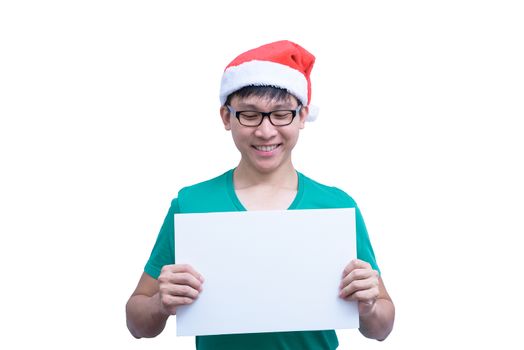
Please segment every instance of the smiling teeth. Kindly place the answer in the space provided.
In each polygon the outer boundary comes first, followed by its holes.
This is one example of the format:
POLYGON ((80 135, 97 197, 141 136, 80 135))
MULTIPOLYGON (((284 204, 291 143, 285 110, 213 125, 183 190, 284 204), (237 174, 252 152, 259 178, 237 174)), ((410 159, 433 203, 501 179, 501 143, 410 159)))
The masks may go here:
POLYGON ((273 145, 269 146, 255 146, 256 149, 260 151, 269 152, 277 148, 279 146, 277 145, 273 145))

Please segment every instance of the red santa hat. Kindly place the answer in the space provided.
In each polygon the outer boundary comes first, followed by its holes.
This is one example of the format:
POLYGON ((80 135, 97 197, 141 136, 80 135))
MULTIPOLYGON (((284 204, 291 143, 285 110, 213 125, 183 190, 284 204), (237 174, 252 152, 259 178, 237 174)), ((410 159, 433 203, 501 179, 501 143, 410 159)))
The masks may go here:
POLYGON ((309 114, 306 120, 311 121, 315 120, 318 114, 318 108, 310 105, 311 97, 311 87, 310 74, 316 58, 305 49, 293 42, 284 40, 267 44, 240 54, 226 68, 222 77, 220 91, 220 101, 222 105, 226 102, 228 95, 246 86, 272 86, 285 89, 299 100, 305 106, 309 106, 309 114))

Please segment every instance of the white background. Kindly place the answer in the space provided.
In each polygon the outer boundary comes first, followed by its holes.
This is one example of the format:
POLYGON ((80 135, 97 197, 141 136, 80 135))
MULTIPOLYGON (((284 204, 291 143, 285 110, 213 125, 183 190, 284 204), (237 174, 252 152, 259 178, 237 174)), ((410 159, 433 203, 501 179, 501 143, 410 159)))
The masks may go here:
POLYGON ((336 6, 330 2, 286 1, 235 2, 107 1, 3 1, 0 5, 0 262, 2 281, 0 304, 0 348, 21 349, 36 348, 193 349, 193 338, 176 338, 174 319, 157 339, 135 340, 126 329, 124 307, 139 278, 171 200, 180 187, 213 177, 236 165, 239 155, 219 119, 218 86, 223 69, 237 54, 264 43, 285 38, 298 42, 318 57, 313 73, 313 103, 320 107, 319 119, 304 128, 294 159, 297 169, 318 181, 343 188, 357 200, 364 214, 384 280, 397 308, 396 328, 385 343, 367 340, 356 331, 339 332, 341 349, 425 349, 494 347, 521 348, 522 278, 523 191, 522 130, 524 83, 524 12, 520 1, 358 1, 336 6))

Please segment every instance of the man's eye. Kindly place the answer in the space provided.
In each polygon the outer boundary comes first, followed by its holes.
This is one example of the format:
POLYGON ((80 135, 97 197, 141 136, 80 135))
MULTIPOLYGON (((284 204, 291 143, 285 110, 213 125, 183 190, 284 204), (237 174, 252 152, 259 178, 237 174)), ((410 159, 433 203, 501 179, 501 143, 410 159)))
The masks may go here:
POLYGON ((255 112, 243 112, 239 114, 242 118, 249 119, 257 119, 259 116, 259 114, 255 112))
POLYGON ((272 113, 272 117, 278 119, 285 119, 290 117, 291 115, 291 113, 287 111, 278 111, 280 112, 276 112, 272 113))

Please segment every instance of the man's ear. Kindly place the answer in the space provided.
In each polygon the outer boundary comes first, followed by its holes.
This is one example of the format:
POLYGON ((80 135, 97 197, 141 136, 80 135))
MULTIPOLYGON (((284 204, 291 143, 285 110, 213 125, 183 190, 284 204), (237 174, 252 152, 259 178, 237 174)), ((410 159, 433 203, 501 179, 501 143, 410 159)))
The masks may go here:
POLYGON ((220 113, 224 126, 226 130, 231 130, 231 116, 228 108, 224 105, 220 107, 220 113))
POLYGON ((305 127, 305 123, 309 113, 309 108, 308 106, 304 106, 300 109, 299 113, 300 127, 300 129, 303 129, 305 127))

